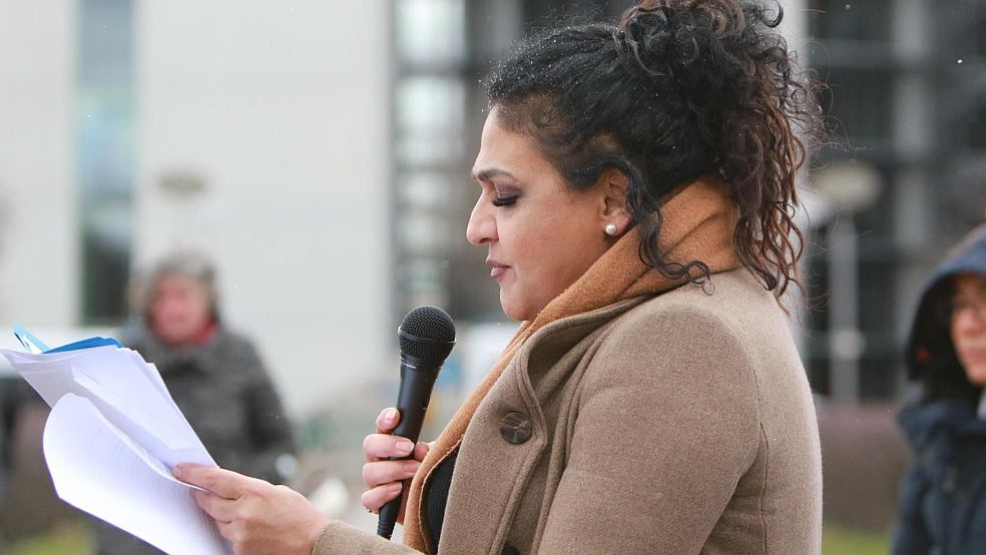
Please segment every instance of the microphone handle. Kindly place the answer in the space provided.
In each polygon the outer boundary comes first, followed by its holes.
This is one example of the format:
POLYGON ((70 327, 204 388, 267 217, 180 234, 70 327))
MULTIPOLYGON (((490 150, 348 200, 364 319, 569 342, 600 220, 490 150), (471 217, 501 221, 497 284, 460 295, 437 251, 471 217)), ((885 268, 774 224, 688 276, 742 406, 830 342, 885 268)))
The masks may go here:
MULTIPOLYGON (((416 443, 419 436, 434 384, 441 364, 427 364, 408 355, 401 355, 401 382, 397 405, 400 416, 398 426, 393 430, 393 435, 406 438, 416 443)), ((379 512, 377 534, 389 540, 392 535, 400 510, 401 504, 410 480, 406 480, 401 495, 385 504, 379 512)), ((390 458, 390 460, 401 460, 413 458, 413 452, 407 456, 390 458)))

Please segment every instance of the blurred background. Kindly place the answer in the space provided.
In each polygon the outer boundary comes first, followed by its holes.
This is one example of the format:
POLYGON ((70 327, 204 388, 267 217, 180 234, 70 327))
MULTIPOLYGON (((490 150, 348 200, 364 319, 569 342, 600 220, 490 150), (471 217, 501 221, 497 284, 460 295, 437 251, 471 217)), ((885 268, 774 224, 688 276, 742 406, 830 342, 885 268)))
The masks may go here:
MULTIPOLYGON (((422 303, 443 305, 457 321, 459 343, 441 375, 424 436, 433 437, 498 354, 515 327, 499 311, 497 286, 486 278, 485 251, 464 241, 465 222, 478 190, 468 177, 486 110, 478 82, 492 59, 530 28, 574 13, 615 18, 630 1, 497 0, 281 1, 0 0, 0 345, 13 346, 12 324, 21 323, 51 345, 117 329, 131 319, 127 285, 159 257, 177 248, 202 250, 217 261, 225 322, 255 339, 288 409, 303 451, 292 484, 333 515, 369 529, 376 522, 359 508, 361 443, 379 409, 394 403, 398 382, 396 327, 407 310, 422 303)), ((886 553, 899 480, 909 456, 893 418, 907 390, 901 350, 923 281, 951 244, 986 217, 986 3, 981 0, 783 0, 783 30, 804 64, 827 86, 821 97, 836 142, 816 152, 804 177, 802 221, 809 231, 803 267, 808 296, 789 299, 796 315, 792 323, 817 401, 825 467, 826 554, 886 553)), ((55 501, 36 447, 45 411, 14 415, 0 404, 5 440, 0 537, 11 553, 89 553, 88 533, 77 514, 55 501)), ((5 367, 4 382, 17 381, 5 367)))

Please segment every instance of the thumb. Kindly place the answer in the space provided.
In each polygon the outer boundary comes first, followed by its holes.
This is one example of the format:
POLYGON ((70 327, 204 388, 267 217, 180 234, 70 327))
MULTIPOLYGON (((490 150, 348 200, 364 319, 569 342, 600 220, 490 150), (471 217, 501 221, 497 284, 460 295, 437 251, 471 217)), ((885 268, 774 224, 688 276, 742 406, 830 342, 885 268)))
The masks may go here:
POLYGON ((210 467, 186 463, 175 466, 171 473, 178 479, 185 483, 199 487, 227 499, 236 499, 242 496, 252 485, 255 479, 216 467, 210 467))

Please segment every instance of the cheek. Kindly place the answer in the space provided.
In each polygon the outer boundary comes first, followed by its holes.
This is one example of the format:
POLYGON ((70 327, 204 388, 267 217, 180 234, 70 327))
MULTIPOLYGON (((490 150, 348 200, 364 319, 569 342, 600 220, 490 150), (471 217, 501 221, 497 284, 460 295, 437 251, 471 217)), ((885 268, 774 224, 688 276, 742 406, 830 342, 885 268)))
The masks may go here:
POLYGON ((545 220, 538 233, 532 233, 516 245, 522 254, 518 260, 524 262, 518 277, 528 287, 530 295, 547 301, 552 299, 577 280, 602 252, 601 241, 594 243, 583 227, 571 225, 569 220, 545 220))
POLYGON ((567 250, 563 232, 559 232, 557 224, 551 220, 546 219, 532 225, 528 225, 513 237, 513 254, 520 271, 518 276, 530 284, 546 286, 559 279, 559 271, 564 269, 565 254, 567 250))
POLYGON ((980 362, 974 362, 976 363, 965 364, 965 369, 966 375, 970 382, 976 385, 986 385, 986 363, 980 362))

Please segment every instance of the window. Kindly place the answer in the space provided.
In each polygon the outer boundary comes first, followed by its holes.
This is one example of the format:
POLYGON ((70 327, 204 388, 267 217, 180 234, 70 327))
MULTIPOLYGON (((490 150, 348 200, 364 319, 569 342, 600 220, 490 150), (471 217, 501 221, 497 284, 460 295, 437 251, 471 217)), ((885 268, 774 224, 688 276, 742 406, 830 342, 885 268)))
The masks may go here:
POLYGON ((117 324, 125 318, 127 311, 125 293, 129 278, 132 230, 132 192, 134 184, 133 27, 133 4, 131 0, 82 0, 80 9, 77 132, 77 168, 81 197, 83 234, 82 257, 83 322, 95 324, 117 324))

